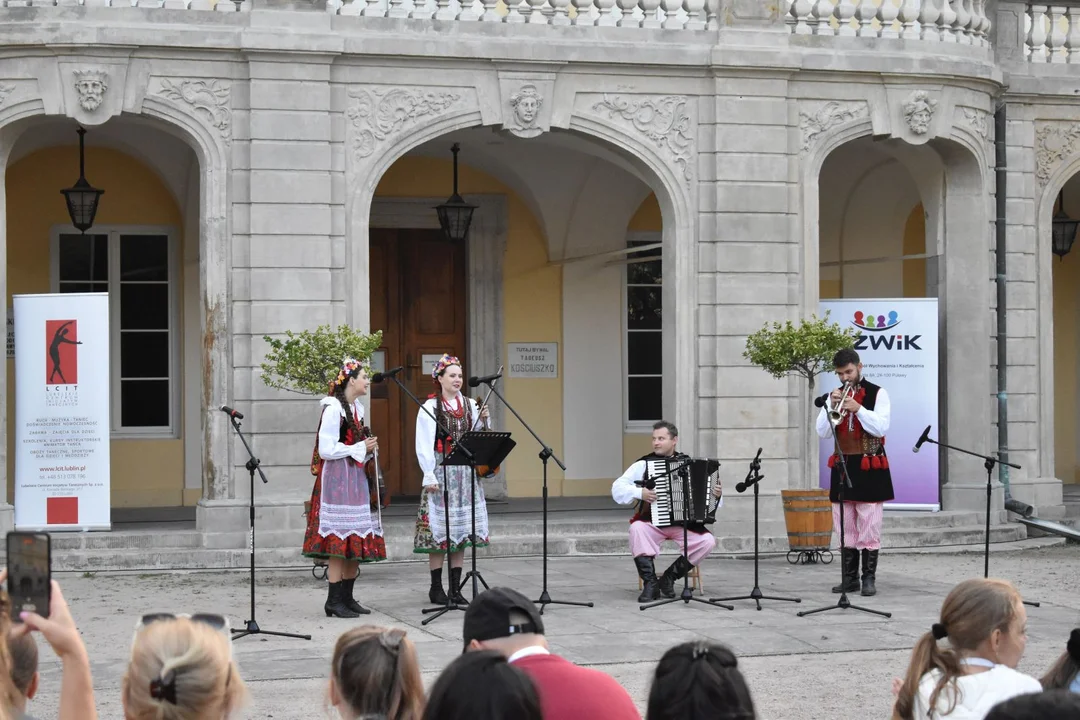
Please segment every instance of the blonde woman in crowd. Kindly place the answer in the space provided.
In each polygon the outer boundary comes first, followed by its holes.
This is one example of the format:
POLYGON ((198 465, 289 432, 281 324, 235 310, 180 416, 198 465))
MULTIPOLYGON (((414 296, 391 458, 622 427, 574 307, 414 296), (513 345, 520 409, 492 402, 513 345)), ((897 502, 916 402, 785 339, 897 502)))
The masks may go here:
MULTIPOLYGON (((40 632, 62 662, 62 671, 58 720, 96 720, 97 716, 88 654, 58 583, 54 579, 51 583, 51 596, 48 619, 31 612, 21 612, 20 621, 12 628, 10 622, 10 601, 6 592, 0 593, 0 632, 15 640, 32 631, 40 632)), ((22 716, 17 709, 21 697, 11 678, 12 661, 7 643, 0 643, 0 696, 3 700, 3 706, 0 710, 0 720, 8 720, 22 716)), ((0 571, 0 584, 6 583, 7 573, 6 569, 0 571)))
POLYGON ((330 701, 344 720, 357 720, 361 718, 378 718, 382 720, 421 720, 424 709, 424 690, 415 646, 402 629, 371 626, 360 626, 346 632, 339 637, 333 653, 329 689, 330 701))
POLYGON ((144 615, 136 630, 130 661, 122 682, 122 700, 125 720, 227 720, 247 703, 248 692, 232 660, 230 628, 225 618, 219 615, 176 616, 169 614, 144 615))
POLYGON ((1009 582, 993 579, 975 579, 962 582, 953 588, 943 603, 939 621, 919 639, 913 650, 907 674, 899 690, 893 717, 902 720, 983 720, 995 705, 1018 695, 1042 691, 1039 681, 1015 670, 1024 652, 1026 644, 1026 612, 1018 591, 1009 582))

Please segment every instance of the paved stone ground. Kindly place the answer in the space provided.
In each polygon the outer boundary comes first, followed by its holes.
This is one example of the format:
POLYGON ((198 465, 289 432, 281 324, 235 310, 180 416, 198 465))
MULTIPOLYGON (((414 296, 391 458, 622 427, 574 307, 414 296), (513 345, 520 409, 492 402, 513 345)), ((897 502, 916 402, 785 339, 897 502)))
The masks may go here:
MULTIPOLYGON (((802 604, 766 601, 760 613, 751 601, 738 601, 733 611, 682 602, 642 612, 638 610, 635 572, 629 558, 552 558, 548 586, 555 600, 594 600, 596 608, 549 607, 544 616, 552 649, 576 662, 599 668, 617 677, 644 710, 651 670, 665 649, 678 642, 704 636, 729 644, 738 654, 763 720, 862 720, 888 717, 891 705, 890 679, 904 671, 914 641, 936 618, 943 597, 956 581, 983 574, 982 554, 901 554, 882 555, 877 598, 852 597, 853 602, 894 613, 890 620, 851 610, 837 610, 801 618, 795 612, 836 603, 828 588, 838 580, 838 565, 792 566, 780 557, 761 562, 761 586, 768 595, 802 596, 802 604)), ((334 639, 354 621, 326 618, 321 611, 325 586, 307 570, 258 572, 256 617, 263 629, 311 633, 312 641, 253 636, 235 641, 234 651, 254 699, 246 717, 285 720, 331 716, 324 708, 326 678, 334 639)), ((246 572, 66 575, 59 577, 92 656, 99 712, 103 718, 121 718, 119 690, 135 619, 145 611, 225 611, 238 626, 249 616, 249 588, 246 572)), ((1043 603, 1029 610, 1029 645, 1020 670, 1039 676, 1063 649, 1069 629, 1080 624, 1080 546, 1072 545, 1025 552, 992 552, 991 575, 1012 579, 1027 597, 1043 603)), ((460 653, 461 612, 453 613, 421 627, 428 573, 422 564, 387 564, 362 568, 358 596, 375 611, 360 621, 406 627, 419 648, 424 674, 429 685, 442 667, 460 653)), ((510 585, 535 598, 540 594, 542 566, 540 558, 484 560, 479 567, 489 585, 510 585)), ((746 594, 754 584, 751 560, 707 559, 703 572, 707 596, 746 594)), ((41 717, 55 716, 55 694, 59 678, 57 659, 46 647, 42 652, 43 678, 41 698, 29 709, 41 717)))

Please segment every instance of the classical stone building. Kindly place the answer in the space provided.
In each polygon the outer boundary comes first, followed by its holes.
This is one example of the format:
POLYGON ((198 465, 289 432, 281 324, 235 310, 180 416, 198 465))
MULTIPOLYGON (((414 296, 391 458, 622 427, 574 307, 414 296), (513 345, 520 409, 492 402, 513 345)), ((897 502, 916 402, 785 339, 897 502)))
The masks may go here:
MULTIPOLYGON (((1080 5, 980 0, 533 0, 508 4, 502 0, 0 0, 0 208, 5 294, 107 289, 114 305, 113 508, 198 507, 198 527, 242 548, 248 489, 244 455, 218 405, 238 406, 272 483, 258 489, 266 543, 296 543, 318 410, 314 400, 266 389, 258 374, 267 336, 333 323, 384 331, 380 367, 402 366, 415 392, 428 392, 426 357, 451 349, 466 358, 467 376, 507 367, 502 392, 567 464, 549 475, 553 496, 606 496, 612 478, 648 447, 648 427, 661 416, 680 425, 684 449, 741 467, 760 445, 769 470, 765 512, 780 517, 779 488, 816 485, 801 449, 812 411, 802 381, 776 381, 741 358, 746 336, 767 321, 810 315, 823 297, 938 297, 942 331, 940 439, 965 447, 996 449, 995 202, 995 109, 1006 104, 1008 393, 1013 494, 1048 516, 1061 513, 1062 484, 1078 480, 1080 256, 1051 254, 1051 220, 1057 211, 1080 216, 1080 5), (77 177, 77 126, 87 128, 86 174, 105 193, 90 239, 74 236, 59 192, 77 177), (465 246, 443 239, 433 207, 450 195, 453 143, 460 144, 460 192, 478 208, 465 246), (142 271, 158 279, 147 285, 128 282, 142 271)), ((410 451, 415 413, 393 387, 378 386, 368 412, 384 443, 384 471, 393 496, 415 495, 420 487, 410 451)), ((519 435, 519 447, 488 491, 494 498, 539 496, 541 469, 531 438, 498 403, 494 421, 519 435)), ((979 509, 984 498, 981 465, 950 455, 942 488, 944 509, 979 509)), ((0 384, 12 428, 14 362, 0 384)), ((8 500, 14 483, 11 431, 5 437, 8 500)), ((751 505, 737 495, 729 517, 747 519, 751 505)))

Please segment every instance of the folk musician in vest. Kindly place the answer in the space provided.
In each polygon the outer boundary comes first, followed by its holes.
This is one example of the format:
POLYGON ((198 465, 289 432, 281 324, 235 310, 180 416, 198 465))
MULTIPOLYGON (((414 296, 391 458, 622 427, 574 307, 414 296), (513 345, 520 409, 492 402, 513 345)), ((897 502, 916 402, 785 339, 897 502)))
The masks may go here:
MULTIPOLYGON (((835 593, 860 591, 863 596, 876 595, 876 572, 880 547, 884 502, 894 499, 894 493, 888 459, 885 450, 885 437, 890 425, 891 405, 887 391, 862 377, 862 365, 856 350, 848 348, 836 353, 832 364, 843 387, 830 393, 832 410, 842 414, 835 426, 836 439, 851 481, 851 488, 843 487, 843 509, 839 500, 843 479, 839 465, 840 459, 834 451, 827 464, 831 468, 830 499, 833 504, 834 533, 840 538, 840 512, 844 513, 844 545, 841 549, 843 580, 841 585, 831 588, 835 593), (862 565, 861 586, 859 569, 861 556, 862 565)), ((816 425, 819 437, 832 439, 834 430, 834 421, 830 419, 827 407, 822 407, 816 425)))
MULTIPOLYGON (((612 497, 617 503, 625 505, 636 501, 636 511, 630 522, 629 543, 643 588, 637 601, 646 602, 658 599, 660 595, 666 598, 675 598, 674 585, 710 554, 716 544, 716 538, 701 524, 690 523, 687 527, 687 549, 668 568, 660 578, 656 577, 654 560, 664 539, 674 541, 683 552, 683 529, 681 524, 664 527, 653 526, 650 504, 656 501, 656 492, 644 486, 647 479, 647 460, 658 458, 688 457, 677 451, 678 431, 674 424, 664 420, 654 423, 652 437, 653 453, 643 457, 634 463, 612 485, 612 497)), ((719 483, 714 491, 718 508, 723 504, 722 487, 719 483)))

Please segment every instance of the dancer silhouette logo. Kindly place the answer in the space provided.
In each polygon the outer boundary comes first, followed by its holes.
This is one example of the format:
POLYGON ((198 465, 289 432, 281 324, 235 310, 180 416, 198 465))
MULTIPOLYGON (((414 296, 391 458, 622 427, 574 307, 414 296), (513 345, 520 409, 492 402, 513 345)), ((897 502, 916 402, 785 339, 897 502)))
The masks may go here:
POLYGON ((77 346, 83 344, 78 339, 78 329, 77 320, 47 320, 45 336, 46 342, 46 385, 78 385, 78 351, 77 346))

